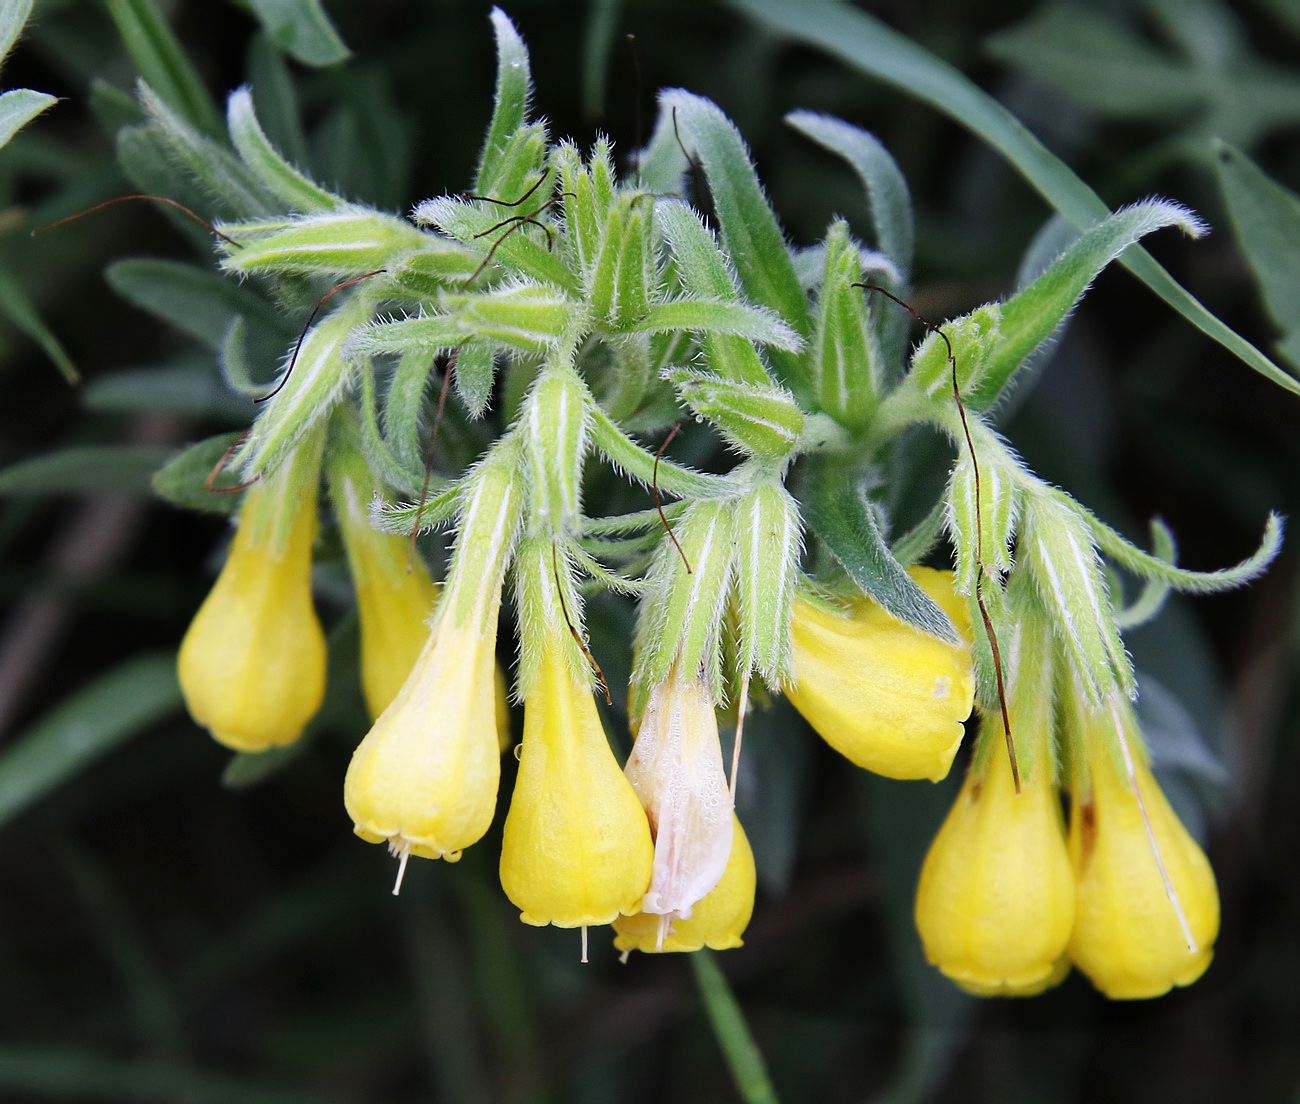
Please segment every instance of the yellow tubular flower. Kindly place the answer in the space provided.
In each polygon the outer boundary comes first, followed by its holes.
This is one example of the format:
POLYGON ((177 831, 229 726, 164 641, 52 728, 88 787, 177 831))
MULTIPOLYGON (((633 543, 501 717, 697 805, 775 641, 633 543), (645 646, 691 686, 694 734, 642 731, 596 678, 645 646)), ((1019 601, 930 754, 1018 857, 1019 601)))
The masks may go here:
POLYGON ((1077 877, 1077 915, 1068 951, 1073 961, 1105 995, 1114 999, 1150 998, 1195 981, 1209 965, 1219 924, 1219 903, 1214 876, 1206 856, 1179 821, 1142 758, 1130 705, 1126 700, 1111 703, 1112 726, 1105 725, 1106 712, 1081 718, 1081 738, 1091 779, 1075 789, 1068 846, 1077 877), (1122 735, 1121 747, 1109 746, 1103 734, 1111 728, 1122 735))
POLYGON ((638 950, 649 953, 662 952, 690 952, 706 947, 716 950, 732 949, 743 945, 742 935, 752 915, 756 884, 756 872, 751 846, 738 819, 734 819, 732 849, 721 880, 704 898, 697 902, 689 919, 677 919, 646 912, 618 917, 614 922, 616 948, 624 952, 638 950))
MULTIPOLYGON (((784 690, 794 705, 829 744, 858 765, 892 778, 938 780, 946 775, 963 735, 963 723, 972 709, 974 682, 969 645, 952 646, 902 623, 865 596, 852 601, 844 613, 831 613, 797 596, 792 609, 791 679, 784 690)), ((970 620, 964 603, 953 590, 951 573, 916 567, 909 573, 946 613, 963 636, 970 638, 970 620)))
POLYGON ((178 661, 179 679, 191 716, 223 744, 238 751, 260 751, 296 741, 321 704, 325 688, 326 648, 323 633, 312 604, 310 580, 312 546, 317 526, 315 493, 290 498, 271 476, 248 491, 224 568, 183 638, 178 661), (292 511, 286 525, 282 514, 292 511))
POLYGON ((1022 770, 1021 792, 1016 794, 1001 721, 986 716, 981 739, 992 741, 983 770, 973 764, 953 807, 930 848, 921 871, 914 914, 927 959, 964 989, 979 995, 1032 995, 1060 981, 1069 967, 1064 955, 1073 924, 1075 890, 1046 731, 1017 729, 1018 744, 1037 743, 1031 772, 1022 770))
POLYGON ((637 911, 650 881, 655 850, 645 812, 612 753, 589 689, 575 684, 563 647, 551 640, 543 653, 537 677, 525 703, 524 730, 519 772, 504 830, 500 875, 503 888, 527 924, 572 927, 608 924, 622 912, 637 911))
POLYGON ((412 556, 409 538, 371 528, 358 489, 349 481, 334 498, 338 502, 340 526, 356 591, 361 639, 361 670, 364 695, 371 718, 377 718, 398 693, 429 635, 428 620, 439 590, 419 556, 412 556))

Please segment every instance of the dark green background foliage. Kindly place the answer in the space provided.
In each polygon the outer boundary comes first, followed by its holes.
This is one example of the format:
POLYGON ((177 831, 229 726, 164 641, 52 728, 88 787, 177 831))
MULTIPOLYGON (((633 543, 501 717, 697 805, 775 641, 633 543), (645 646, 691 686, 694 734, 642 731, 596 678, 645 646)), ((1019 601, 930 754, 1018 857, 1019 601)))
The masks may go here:
MULTIPOLYGON (((332 631, 330 696, 303 752, 275 773, 238 766, 184 716, 169 657, 214 573, 223 522, 151 500, 149 474, 184 442, 243 427, 253 408, 221 387, 214 350, 233 312, 257 318, 281 350, 304 320, 279 313, 258 287, 204 281, 212 244, 203 230, 148 205, 120 205, 32 240, 30 228, 145 186, 219 216, 166 172, 131 183, 118 165, 115 132, 140 118, 131 93, 139 70, 117 29, 148 4, 43 0, 2 81, 62 97, 0 156, 0 576, 0 1098, 9 1101, 343 1102, 699 1102, 738 1099, 683 958, 638 956, 620 967, 597 932, 593 965, 579 966, 575 934, 522 927, 495 882, 497 830, 454 867, 418 863, 394 900, 389 860, 354 839, 341 806, 342 771, 366 724, 355 679, 355 624, 337 543, 325 535, 317 598, 332 631)), ((1294 1101, 1300 1093, 1300 878, 1296 553, 1289 547, 1271 573, 1246 592, 1171 607, 1128 639, 1144 679, 1143 711, 1168 790, 1209 847, 1224 901, 1217 961, 1195 987, 1151 1003, 1108 1005, 1076 977, 1045 997, 1018 1003, 968 1001, 922 963, 909 905, 920 858, 956 786, 868 779, 813 740, 783 703, 754 717, 739 806, 758 853, 761 895, 745 948, 720 956, 784 1101, 1294 1101)), ((1281 186, 1300 187, 1300 9, 1292 2, 882 3, 860 5, 952 64, 1014 111, 1114 207, 1157 192, 1193 206, 1216 230, 1199 244, 1157 235, 1151 250, 1210 310, 1293 371, 1300 356, 1300 203, 1281 186)), ((745 133, 791 241, 812 244, 837 212, 866 225, 860 192, 847 170, 780 122, 795 107, 833 113, 876 133, 899 160, 918 202, 917 310, 936 321, 1010 292, 1025 250, 1051 211, 995 152, 933 107, 764 27, 773 2, 517 2, 508 8, 532 51, 539 114, 584 146, 604 131, 625 154, 648 135, 657 87, 681 86, 714 99, 745 133)), ((1003 408, 1000 424, 1034 468, 1137 538, 1157 512, 1179 537, 1181 563, 1207 569, 1248 555, 1267 509, 1300 512, 1300 400, 1224 352, 1118 267, 1104 273, 1038 372, 1003 408)), ((352 58, 326 65, 338 51, 319 23, 268 36, 254 13, 282 5, 204 1, 165 6, 199 80, 173 92, 215 128, 225 94, 250 79, 271 137, 325 185, 395 211, 468 186, 490 106, 494 64, 486 3, 382 0, 327 5, 352 58)), ((614 680, 629 630, 628 611, 604 596, 592 604, 592 646, 614 680)), ((895 492, 902 511, 938 486, 950 457, 918 445, 914 485, 895 492)), ((807 0, 799 17, 813 38, 824 0, 807 0)))

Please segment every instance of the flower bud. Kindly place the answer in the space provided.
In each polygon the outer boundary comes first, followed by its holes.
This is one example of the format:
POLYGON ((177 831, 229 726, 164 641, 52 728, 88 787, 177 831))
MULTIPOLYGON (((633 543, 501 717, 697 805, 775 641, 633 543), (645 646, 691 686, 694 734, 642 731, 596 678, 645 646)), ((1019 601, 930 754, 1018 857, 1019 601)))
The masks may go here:
POLYGON ((221 743, 238 751, 260 751, 294 742, 321 705, 325 686, 326 652, 324 636, 312 604, 310 581, 312 546, 317 526, 315 493, 303 494, 293 501, 273 476, 249 489, 224 567, 182 641, 178 662, 179 680, 191 715, 221 743))
MULTIPOLYGON (((792 610, 791 678, 785 692, 797 709, 832 747, 860 766, 892 778, 938 780, 946 775, 964 732, 963 723, 972 708, 974 684, 969 645, 953 646, 895 619, 868 597, 853 598, 844 612, 830 612, 798 596, 792 610)), ((971 625, 965 606, 953 590, 951 573, 916 567, 910 573, 968 639, 971 625)))
POLYGON ((727 865, 719 883, 697 903, 688 919, 673 919, 667 916, 645 912, 617 917, 613 925, 616 932, 615 947, 622 951, 640 950, 647 953, 695 951, 705 947, 720 951, 739 947, 753 910, 756 885, 756 870, 751 847, 739 820, 733 817, 733 842, 727 865))
POLYGON ((1078 709, 1082 750, 1090 777, 1073 794, 1069 847, 1077 881, 1077 916, 1069 947, 1070 957, 1100 991, 1114 999, 1152 998, 1196 980, 1210 964, 1219 923, 1219 903, 1214 876, 1205 855, 1180 822, 1141 756, 1136 726, 1127 699, 1113 699, 1108 710, 1078 709), (1112 737, 1117 731, 1122 739, 1118 747, 1112 737))
POLYGON ((1073 922, 1075 889, 1048 745, 1049 732, 1018 730, 1018 743, 1038 742, 1033 771, 1021 771, 1021 791, 1016 794, 1002 723, 985 717, 980 742, 989 741, 985 763, 974 763, 950 812, 930 848, 922 868, 915 904, 915 919, 928 960, 963 988, 980 995, 1032 995, 1061 980, 1068 966, 1063 957, 1073 922))
POLYGON ((734 814, 723 766, 714 706, 706 680, 700 675, 688 683, 675 664, 666 678, 651 688, 625 772, 648 815, 655 843, 653 876, 641 905, 644 912, 689 918, 696 903, 719 883, 731 855, 734 814))
POLYGON ((619 913, 637 911, 651 878, 654 848, 645 812, 612 753, 589 689, 574 682, 561 640, 545 642, 537 673, 525 703, 524 733, 517 780, 505 824, 500 868, 501 884, 527 924, 572 927, 609 924, 619 913))

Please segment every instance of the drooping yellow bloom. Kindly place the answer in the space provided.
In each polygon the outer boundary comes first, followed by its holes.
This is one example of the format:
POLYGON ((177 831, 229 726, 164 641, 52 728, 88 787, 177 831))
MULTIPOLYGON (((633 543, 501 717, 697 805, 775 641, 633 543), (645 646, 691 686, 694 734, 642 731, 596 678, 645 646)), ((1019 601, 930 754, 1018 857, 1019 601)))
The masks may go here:
POLYGON ((608 924, 622 912, 636 911, 650 882, 654 853, 648 820, 636 795, 613 756, 589 689, 576 684, 559 640, 545 645, 536 677, 526 700, 520 767, 504 829, 500 874, 503 888, 527 924, 572 927, 608 924))
POLYGON ((1068 954, 1099 990, 1113 999, 1152 998, 1196 980, 1210 964, 1219 923, 1219 904, 1214 875, 1206 857, 1175 814, 1142 757, 1137 726, 1127 699, 1116 699, 1100 711, 1078 708, 1078 732, 1088 777, 1079 780, 1073 796, 1069 848, 1077 879, 1077 910, 1068 954))
POLYGON ((644 912, 688 918, 694 906, 721 880, 732 851, 733 807, 723 766, 717 724, 711 693, 703 674, 687 681, 675 663, 666 678, 651 688, 625 772, 648 816, 655 841, 653 876, 641 904, 644 912))
POLYGON ((239 751, 260 751, 294 742, 320 706, 325 688, 326 645, 311 598, 311 558, 317 523, 315 493, 289 496, 282 481, 272 475, 248 490, 225 565, 185 635, 178 658, 178 675, 190 714, 220 742, 239 751))
POLYGON ((397 694, 429 636, 428 621, 439 591, 420 557, 411 554, 410 541, 400 535, 378 531, 369 524, 360 490, 353 482, 335 476, 333 488, 342 533, 357 596, 361 641, 361 670, 364 695, 372 719, 378 717, 397 694))
POLYGON ((1016 793, 1001 720, 985 717, 980 741, 991 740, 986 762, 973 764, 953 807, 930 848, 921 871, 915 905, 915 919, 928 960, 961 987, 979 995, 1032 995, 1060 981, 1069 968, 1064 955, 1073 924, 1075 890, 1046 731, 1017 728, 1017 745, 1038 744, 1030 770, 1021 770, 1021 793, 1016 793))
POLYGON ((494 652, 501 590, 518 516, 519 492, 508 457, 495 455, 483 462, 470 485, 450 583, 444 590, 427 639, 406 680, 354 753, 345 779, 344 801, 358 835, 371 842, 387 842, 394 854, 458 860, 463 849, 480 839, 492 821, 500 772, 494 652))
POLYGON ((618 917, 614 922, 616 948, 622 951, 640 950, 644 952, 690 952, 706 947, 716 950, 736 948, 743 944, 742 936, 752 915, 756 885, 756 871, 751 846, 738 819, 734 819, 732 849, 722 877, 716 886, 697 903, 688 919, 673 919, 667 916, 644 912, 618 917))
MULTIPOLYGON (((791 677, 785 691, 793 704, 830 745, 860 766, 892 778, 938 780, 946 775, 964 733, 963 724, 972 709, 974 684, 969 645, 951 646, 898 620, 866 597, 854 599, 843 613, 829 612, 800 597, 795 600, 792 613, 791 677)), ((966 607, 953 590, 951 573, 916 567, 910 574, 947 614, 963 637, 970 638, 970 622, 966 607)))

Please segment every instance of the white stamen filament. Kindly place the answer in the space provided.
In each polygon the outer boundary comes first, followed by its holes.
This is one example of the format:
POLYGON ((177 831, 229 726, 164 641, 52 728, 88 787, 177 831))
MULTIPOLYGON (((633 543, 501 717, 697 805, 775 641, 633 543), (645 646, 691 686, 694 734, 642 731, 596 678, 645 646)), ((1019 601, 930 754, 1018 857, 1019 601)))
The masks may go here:
POLYGON ((729 783, 729 792, 731 801, 734 808, 736 797, 736 792, 745 718, 748 706, 749 686, 749 674, 747 670, 742 681, 739 695, 736 727, 733 744, 733 750, 729 783))
POLYGON ((390 841, 389 846, 390 854, 399 859, 398 871, 392 892, 392 896, 398 896, 401 890, 410 854, 410 845, 403 837, 398 837, 399 842, 390 841))

